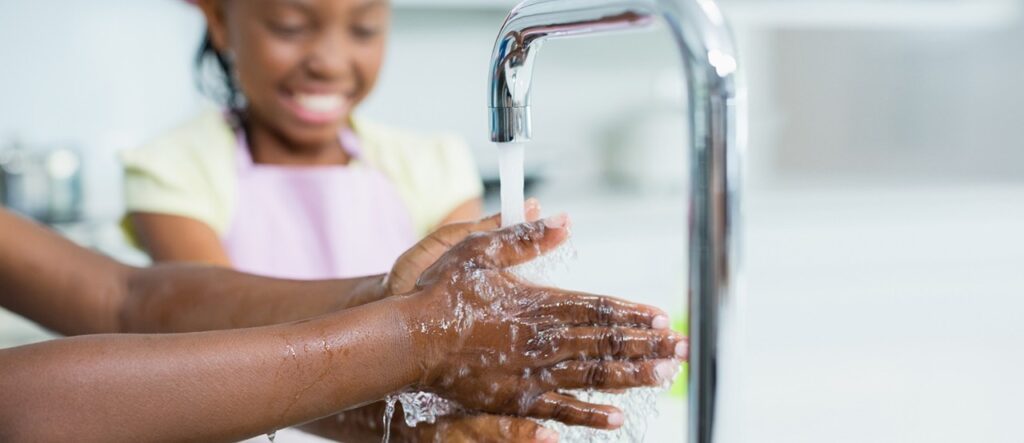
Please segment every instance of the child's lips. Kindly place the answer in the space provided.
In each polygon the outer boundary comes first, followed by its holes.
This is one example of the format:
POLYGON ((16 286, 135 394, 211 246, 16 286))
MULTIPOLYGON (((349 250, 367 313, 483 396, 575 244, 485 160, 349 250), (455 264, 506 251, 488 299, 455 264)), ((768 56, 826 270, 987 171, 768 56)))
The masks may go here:
POLYGON ((348 106, 349 101, 345 95, 336 93, 294 93, 285 95, 285 103, 295 116, 306 123, 319 124, 334 122, 341 118, 348 106))

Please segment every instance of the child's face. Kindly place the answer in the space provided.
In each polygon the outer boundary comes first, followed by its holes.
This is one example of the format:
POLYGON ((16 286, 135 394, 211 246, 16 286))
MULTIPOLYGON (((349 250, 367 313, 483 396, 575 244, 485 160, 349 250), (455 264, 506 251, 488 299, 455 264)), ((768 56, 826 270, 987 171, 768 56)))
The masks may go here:
POLYGON ((232 57, 239 83, 248 103, 247 110, 258 123, 265 125, 296 147, 322 145, 336 139, 339 128, 346 124, 352 109, 368 95, 377 78, 382 61, 390 19, 390 9, 387 0, 206 0, 204 6, 213 42, 223 52, 232 57))

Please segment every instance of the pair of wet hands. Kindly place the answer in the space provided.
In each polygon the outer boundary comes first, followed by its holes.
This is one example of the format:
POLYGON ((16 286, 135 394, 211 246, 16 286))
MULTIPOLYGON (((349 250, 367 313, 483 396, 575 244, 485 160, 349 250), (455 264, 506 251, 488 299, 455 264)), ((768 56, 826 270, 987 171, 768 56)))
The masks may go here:
POLYGON ((567 215, 538 220, 539 206, 533 200, 527 204, 527 223, 503 229, 497 216, 477 222, 446 225, 402 256, 385 282, 390 293, 424 298, 426 309, 412 316, 410 327, 416 346, 426 350, 421 379, 413 389, 434 392, 480 414, 446 418, 435 424, 417 426, 411 439, 426 440, 517 441, 557 441, 557 434, 526 418, 545 419, 602 429, 616 429, 624 423, 624 414, 615 407, 582 402, 561 390, 584 389, 617 390, 670 383, 688 353, 687 339, 669 329, 669 318, 657 308, 608 297, 534 285, 515 275, 510 268, 527 262, 558 247, 568 239, 570 224, 567 215))

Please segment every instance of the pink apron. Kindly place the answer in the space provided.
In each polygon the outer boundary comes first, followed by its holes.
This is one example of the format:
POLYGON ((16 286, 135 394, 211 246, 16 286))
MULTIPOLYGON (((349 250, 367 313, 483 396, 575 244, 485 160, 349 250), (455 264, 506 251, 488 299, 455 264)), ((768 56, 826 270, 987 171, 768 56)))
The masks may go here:
POLYGON ((232 221, 222 241, 236 269, 253 274, 292 279, 316 279, 345 278, 386 273, 400 254, 413 245, 415 238, 410 215, 392 181, 360 159, 359 141, 351 131, 345 130, 339 136, 343 147, 353 160, 346 166, 287 166, 254 164, 244 133, 238 130, 236 203, 232 221))

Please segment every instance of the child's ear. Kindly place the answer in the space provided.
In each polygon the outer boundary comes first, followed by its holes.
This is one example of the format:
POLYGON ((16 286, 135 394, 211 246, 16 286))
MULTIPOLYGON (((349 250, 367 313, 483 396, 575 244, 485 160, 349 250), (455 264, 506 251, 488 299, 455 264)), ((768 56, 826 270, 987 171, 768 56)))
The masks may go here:
POLYGON ((201 9, 206 19, 209 34, 211 41, 216 49, 220 52, 225 52, 228 46, 226 24, 224 12, 224 0, 198 0, 197 4, 201 9))

